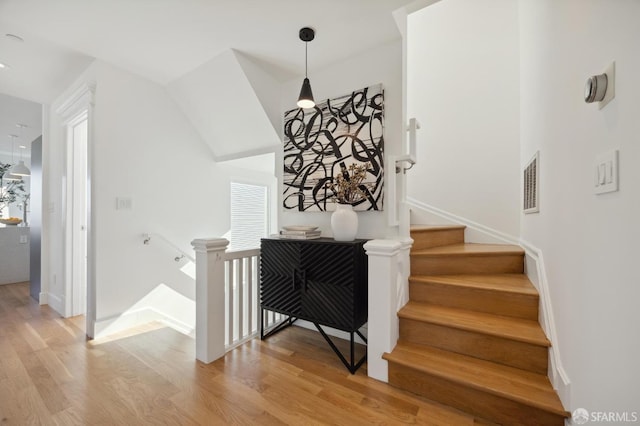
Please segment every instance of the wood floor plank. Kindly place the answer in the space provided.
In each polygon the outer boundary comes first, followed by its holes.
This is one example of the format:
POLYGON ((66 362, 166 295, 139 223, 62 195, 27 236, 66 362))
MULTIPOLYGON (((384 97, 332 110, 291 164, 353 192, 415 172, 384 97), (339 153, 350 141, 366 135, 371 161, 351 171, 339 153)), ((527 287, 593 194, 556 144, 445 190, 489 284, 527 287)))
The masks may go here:
POLYGON ((157 388, 151 385, 136 379, 132 380, 126 380, 121 377, 117 377, 107 383, 107 384, 122 400, 125 405, 134 413, 136 419, 138 419, 143 423, 153 423, 159 420, 156 416, 156 412, 162 412, 163 422, 167 424, 186 425, 184 426, 199 424, 188 415, 177 408, 177 407, 169 398, 177 393, 163 389, 159 393, 157 388))
POLYGON ((59 412, 52 416, 53 423, 57 426, 78 426, 85 425, 81 415, 75 407, 71 407, 59 412))
POLYGON ((28 353, 21 357, 22 362, 30 377, 33 384, 37 390, 48 409, 49 413, 54 414, 71 406, 69 401, 59 390, 57 384, 37 355, 37 353, 28 353))
MULTIPOLYGON (((153 424, 182 425, 308 425, 433 424, 473 424, 474 418, 367 377, 365 365, 352 376, 317 332, 293 326, 264 341, 252 340, 228 353, 221 359, 207 365, 195 360, 195 345, 192 339, 160 324, 151 324, 99 341, 86 341, 84 334, 84 317, 63 319, 47 306, 40 306, 28 296, 28 284, 10 285, 0 289, 0 425, 142 425, 153 424)), ((337 346, 346 353, 349 344, 336 339, 337 346)))
POLYGON ((51 415, 40 394, 34 385, 21 390, 14 396, 18 408, 25 422, 16 424, 42 424, 46 425, 53 424, 53 421, 51 415))

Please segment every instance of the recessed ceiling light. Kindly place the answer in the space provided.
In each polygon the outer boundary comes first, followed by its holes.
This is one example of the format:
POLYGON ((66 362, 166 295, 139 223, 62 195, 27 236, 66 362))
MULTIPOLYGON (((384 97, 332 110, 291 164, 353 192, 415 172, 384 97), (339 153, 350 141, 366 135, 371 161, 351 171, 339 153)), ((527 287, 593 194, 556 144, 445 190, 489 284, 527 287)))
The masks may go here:
POLYGON ((19 145, 19 148, 21 149, 25 149, 28 148, 24 145, 19 145))
POLYGON ((21 37, 17 35, 9 33, 8 33, 4 36, 14 41, 20 42, 24 42, 24 39, 21 37))
POLYGON ((8 69, 11 67, 8 64, 1 62, 0 63, 0 69, 8 69))

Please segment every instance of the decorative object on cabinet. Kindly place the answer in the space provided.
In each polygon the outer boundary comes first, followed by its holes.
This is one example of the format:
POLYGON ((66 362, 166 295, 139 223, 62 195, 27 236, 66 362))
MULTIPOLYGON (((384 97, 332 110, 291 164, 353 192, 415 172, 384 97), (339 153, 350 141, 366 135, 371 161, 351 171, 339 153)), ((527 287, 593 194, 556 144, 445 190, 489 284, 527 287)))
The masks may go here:
POLYGON ((288 210, 309 211, 325 211, 334 194, 327 185, 350 163, 361 165, 369 163, 366 181, 365 197, 353 204, 356 211, 377 211, 383 209, 384 97, 383 85, 379 84, 354 91, 347 95, 317 103, 314 109, 297 108, 285 112, 284 123, 284 138, 283 207, 288 210))
POLYGON ((359 329, 367 322, 368 284, 367 258, 364 249, 365 239, 351 242, 340 242, 327 238, 306 241, 266 238, 261 240, 261 273, 260 292, 261 314, 261 338, 263 339, 289 326, 299 319, 312 322, 349 371, 353 373, 366 361, 366 352, 360 360, 355 360, 354 339, 356 334, 366 343, 366 339, 359 329), (323 325, 350 333, 350 349, 349 360, 341 353, 324 330, 323 325), (263 328, 265 311, 279 312, 289 317, 268 331, 263 328))
POLYGON ((333 193, 333 200, 338 203, 331 217, 331 225, 334 239, 338 241, 353 241, 356 236, 358 228, 358 216, 353 210, 353 206, 362 200, 366 199, 368 193, 372 187, 371 182, 365 182, 370 165, 369 163, 361 164, 352 163, 349 167, 342 166, 337 175, 329 182, 327 182, 327 186, 333 193))
POLYGON ((331 226, 333 234, 333 238, 337 241, 354 241, 358 228, 358 218, 357 213, 353 211, 353 206, 350 204, 337 204, 336 209, 331 216, 331 226))
POLYGON ((280 238, 289 239, 300 239, 305 240, 312 239, 316 239, 321 237, 321 230, 288 230, 284 229, 280 231, 279 236, 280 238))

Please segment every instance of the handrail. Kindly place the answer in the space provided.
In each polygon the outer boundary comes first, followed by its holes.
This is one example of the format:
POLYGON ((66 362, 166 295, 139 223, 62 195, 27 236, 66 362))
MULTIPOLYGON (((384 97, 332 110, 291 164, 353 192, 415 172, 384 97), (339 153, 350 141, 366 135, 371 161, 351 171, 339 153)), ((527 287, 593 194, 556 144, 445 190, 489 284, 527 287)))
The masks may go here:
POLYGON ((389 226, 399 226, 401 235, 408 237, 409 233, 408 231, 409 227, 408 223, 409 213, 406 203, 407 194, 406 181, 406 172, 412 168, 416 163, 417 159, 417 130, 421 128, 416 118, 411 118, 405 130, 408 132, 408 146, 406 146, 406 152, 400 155, 392 155, 387 158, 387 168, 396 172, 386 174, 386 180, 385 185, 387 193, 387 197, 389 200, 387 218, 389 226))
POLYGON ((417 160, 417 138, 416 134, 418 129, 420 129, 420 125, 416 118, 410 118, 408 126, 407 124, 406 130, 409 134, 409 139, 408 152, 403 155, 395 157, 396 172, 400 169, 404 174, 408 170, 412 168, 415 164, 417 160), (399 164, 401 163, 407 163, 410 165, 407 167, 400 167, 399 164))
POLYGON ((174 261, 178 262, 182 259, 185 258, 190 261, 195 263, 195 258, 178 247, 165 237, 159 234, 155 233, 142 233, 143 241, 143 245, 149 245, 152 239, 155 238, 163 242, 170 247, 178 252, 181 256, 175 256, 174 261))
POLYGON ((233 251, 229 251, 225 252, 225 257, 224 255, 225 260, 230 260, 237 259, 254 256, 258 256, 260 253, 260 248, 257 248, 253 249, 248 249, 233 251))

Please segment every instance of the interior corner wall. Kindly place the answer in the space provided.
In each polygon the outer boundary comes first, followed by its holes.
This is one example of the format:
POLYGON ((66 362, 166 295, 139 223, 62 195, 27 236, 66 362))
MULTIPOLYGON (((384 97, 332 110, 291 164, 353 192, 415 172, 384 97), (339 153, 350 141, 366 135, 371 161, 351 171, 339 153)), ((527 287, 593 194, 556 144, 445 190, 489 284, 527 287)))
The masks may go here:
POLYGON ((640 236, 640 168, 636 167, 640 160, 640 106, 637 95, 640 91, 640 57, 638 53, 640 1, 574 0, 520 1, 521 79, 521 165, 529 160, 536 151, 540 150, 540 213, 521 216, 521 237, 544 252, 548 283, 556 322, 561 359, 571 381, 569 411, 584 407, 588 411, 639 413, 640 377, 640 340, 638 336, 640 288, 640 270, 637 266, 640 236), (616 60, 615 99, 601 111, 596 104, 587 105, 583 100, 583 88, 587 77, 603 72, 612 60, 616 60), (596 155, 613 149, 619 150, 619 192, 599 195, 593 193, 596 155))
MULTIPOLYGON (((110 323, 133 307, 140 308, 140 300, 155 300, 147 296, 162 284, 192 300, 195 296, 195 282, 180 271, 180 265, 173 260, 181 253, 163 242, 163 237, 185 253, 193 253, 190 243, 193 239, 221 236, 228 231, 230 221, 229 196, 231 180, 238 178, 260 182, 264 175, 215 163, 211 152, 163 87, 98 60, 75 83, 92 82, 96 85, 93 112, 92 148, 93 152, 93 190, 91 206, 95 216, 93 225, 95 244, 97 322, 110 323), (116 210, 117 197, 131 198, 132 209, 116 210), (143 244, 143 233, 157 234, 148 245, 143 244)), ((65 178, 65 145, 62 124, 53 107, 50 114, 49 143, 47 160, 48 250, 50 254, 49 289, 53 300, 64 300, 63 240, 64 236, 64 196, 61 183, 65 178)), ((163 312, 167 316, 176 318, 171 312, 163 312)))
POLYGON ((277 148, 279 140, 277 128, 272 122, 269 107, 279 101, 279 84, 250 60, 232 50, 227 50, 168 84, 167 90, 188 120, 215 155, 216 160, 221 161, 270 152, 277 148))
MULTIPOLYGON (((348 94, 355 90, 382 83, 384 91, 385 101, 384 157, 400 154, 402 143, 402 43, 400 38, 321 69, 309 69, 309 76, 316 102, 348 94)), ((279 188, 279 225, 308 224, 318 225, 322 231, 323 236, 332 236, 330 222, 331 212, 313 212, 283 211, 282 202, 283 153, 281 148, 276 154, 276 171, 279 188)), ((397 228, 387 226, 387 206, 388 200, 385 196, 383 212, 358 212, 359 224, 357 238, 381 238, 397 236, 397 228)), ((284 111, 294 108, 299 94, 303 76, 283 83, 281 103, 281 123, 283 123, 284 111)), ((284 141, 283 124, 280 125, 280 138, 284 141)), ((387 176, 394 171, 384 169, 387 176)), ((387 190, 385 179, 385 194, 387 190)))
POLYGON ((257 60, 242 52, 234 51, 235 56, 250 84, 265 113, 269 119, 273 127, 275 135, 278 135, 281 121, 282 121, 280 109, 280 99, 281 83, 265 70, 257 60))
POLYGON ((407 195, 417 201, 512 236, 519 234, 520 181, 519 160, 519 78, 518 3, 511 0, 447 0, 433 4, 408 16, 407 63, 407 118, 416 117, 421 127, 417 134, 417 163, 407 174, 407 195))

